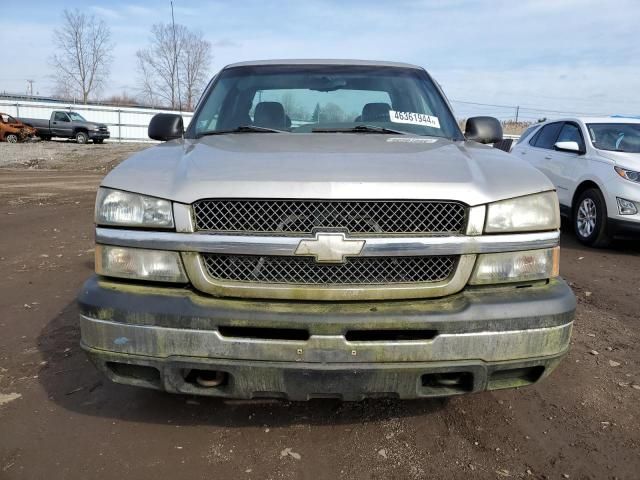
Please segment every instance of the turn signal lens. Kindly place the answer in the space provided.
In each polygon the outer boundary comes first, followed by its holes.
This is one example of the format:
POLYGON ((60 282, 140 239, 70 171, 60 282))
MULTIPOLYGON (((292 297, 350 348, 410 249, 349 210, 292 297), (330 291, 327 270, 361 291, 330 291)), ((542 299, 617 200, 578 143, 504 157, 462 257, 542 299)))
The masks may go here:
POLYGON ((119 247, 103 245, 97 245, 95 252, 95 265, 96 273, 105 276, 150 281, 183 283, 187 283, 187 278, 178 252, 119 247))
POLYGON ((553 278, 559 276, 559 247, 548 249, 479 255, 469 284, 476 285, 521 282, 553 278))

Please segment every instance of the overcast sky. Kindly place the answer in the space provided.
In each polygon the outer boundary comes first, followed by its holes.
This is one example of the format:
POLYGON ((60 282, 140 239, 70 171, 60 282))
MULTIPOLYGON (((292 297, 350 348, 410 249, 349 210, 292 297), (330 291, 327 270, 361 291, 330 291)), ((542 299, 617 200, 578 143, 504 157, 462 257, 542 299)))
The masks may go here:
MULTIPOLYGON (((219 1, 203 2, 175 0, 176 22, 203 32, 214 48, 211 75, 226 64, 249 59, 282 58, 356 58, 404 61, 424 66, 440 82, 459 115, 488 114, 504 117, 513 115, 513 108, 477 106, 455 102, 460 101, 522 106, 520 117, 528 120, 555 114, 549 110, 594 114, 640 114, 640 44, 639 40, 640 0, 473 1, 453 0, 432 1, 414 0, 375 1, 371 0, 270 1, 266 0, 219 1), (539 113, 526 107, 546 110, 539 113)), ((35 80, 34 90, 44 96, 51 93, 49 60, 54 52, 51 44, 53 29, 60 24, 64 8, 78 8, 105 20, 111 29, 115 45, 111 77, 104 94, 135 93, 137 82, 135 51, 147 45, 151 24, 170 21, 169 1, 57 1, 29 0, 21 8, 3 8, 0 17, 0 45, 12 45, 3 49, 0 71, 0 92, 25 93, 28 78, 35 80)))

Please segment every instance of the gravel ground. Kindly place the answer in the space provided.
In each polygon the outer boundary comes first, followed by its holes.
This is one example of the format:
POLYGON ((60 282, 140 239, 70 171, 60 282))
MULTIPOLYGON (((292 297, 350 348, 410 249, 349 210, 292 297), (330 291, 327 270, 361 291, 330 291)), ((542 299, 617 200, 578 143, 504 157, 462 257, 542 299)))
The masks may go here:
POLYGON ((80 348, 75 295, 93 269, 93 200, 103 172, 142 145, 78 145, 51 143, 39 145, 0 145, 0 159, 15 168, 0 168, 0 346, 0 479, 132 478, 361 479, 429 478, 436 479, 638 479, 640 468, 640 427, 638 420, 640 397, 640 306, 640 242, 618 242, 606 250, 588 249, 577 243, 567 227, 562 236, 562 272, 579 298, 570 354, 548 379, 532 387, 435 400, 405 402, 386 400, 346 403, 326 400, 306 403, 229 401, 168 394, 111 384, 89 363, 80 348), (23 164, 40 155, 47 169, 23 164), (6 151, 15 156, 6 162, 6 151))
POLYGON ((130 154, 153 145, 148 143, 105 143, 101 145, 88 144, 82 145, 68 141, 34 141, 29 143, 16 144, 0 143, 0 168, 19 168, 65 170, 85 170, 107 172, 130 154))

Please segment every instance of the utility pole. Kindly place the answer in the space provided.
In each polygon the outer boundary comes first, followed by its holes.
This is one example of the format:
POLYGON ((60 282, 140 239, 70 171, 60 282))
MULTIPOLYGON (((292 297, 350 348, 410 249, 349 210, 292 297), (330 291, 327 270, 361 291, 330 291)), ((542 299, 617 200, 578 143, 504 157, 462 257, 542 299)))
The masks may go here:
POLYGON ((33 96, 33 83, 36 81, 29 79, 27 80, 26 80, 29 85, 28 90, 29 95, 32 96, 33 96))
POLYGON ((180 87, 180 83, 178 67, 178 47, 176 39, 176 34, 174 12, 173 1, 170 2, 171 8, 172 28, 173 32, 174 60, 174 71, 172 72, 175 76, 177 87, 177 91, 179 107, 179 111, 182 112, 181 94, 180 87))
POLYGON ((519 111, 519 106, 516 106, 516 112, 515 119, 515 123, 518 123, 519 111))

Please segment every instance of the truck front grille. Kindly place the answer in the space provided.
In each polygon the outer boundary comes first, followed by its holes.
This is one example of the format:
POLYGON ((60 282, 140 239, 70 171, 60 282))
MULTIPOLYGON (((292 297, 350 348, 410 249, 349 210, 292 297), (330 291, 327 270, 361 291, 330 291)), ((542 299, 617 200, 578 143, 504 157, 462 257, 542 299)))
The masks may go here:
POLYGON ((463 233, 466 221, 466 208, 462 203, 445 201, 369 201, 347 200, 222 200, 209 199, 197 201, 193 205, 196 231, 309 234, 316 229, 341 229, 353 234, 373 233, 386 234, 446 234, 463 233))
POLYGON ((454 272, 458 257, 454 256, 392 257, 360 257, 348 258, 345 263, 335 264, 319 264, 309 257, 236 255, 216 254, 203 254, 205 270, 211 278, 217 280, 275 284, 310 285, 383 285, 401 283, 412 283, 439 282, 449 279, 454 272))

